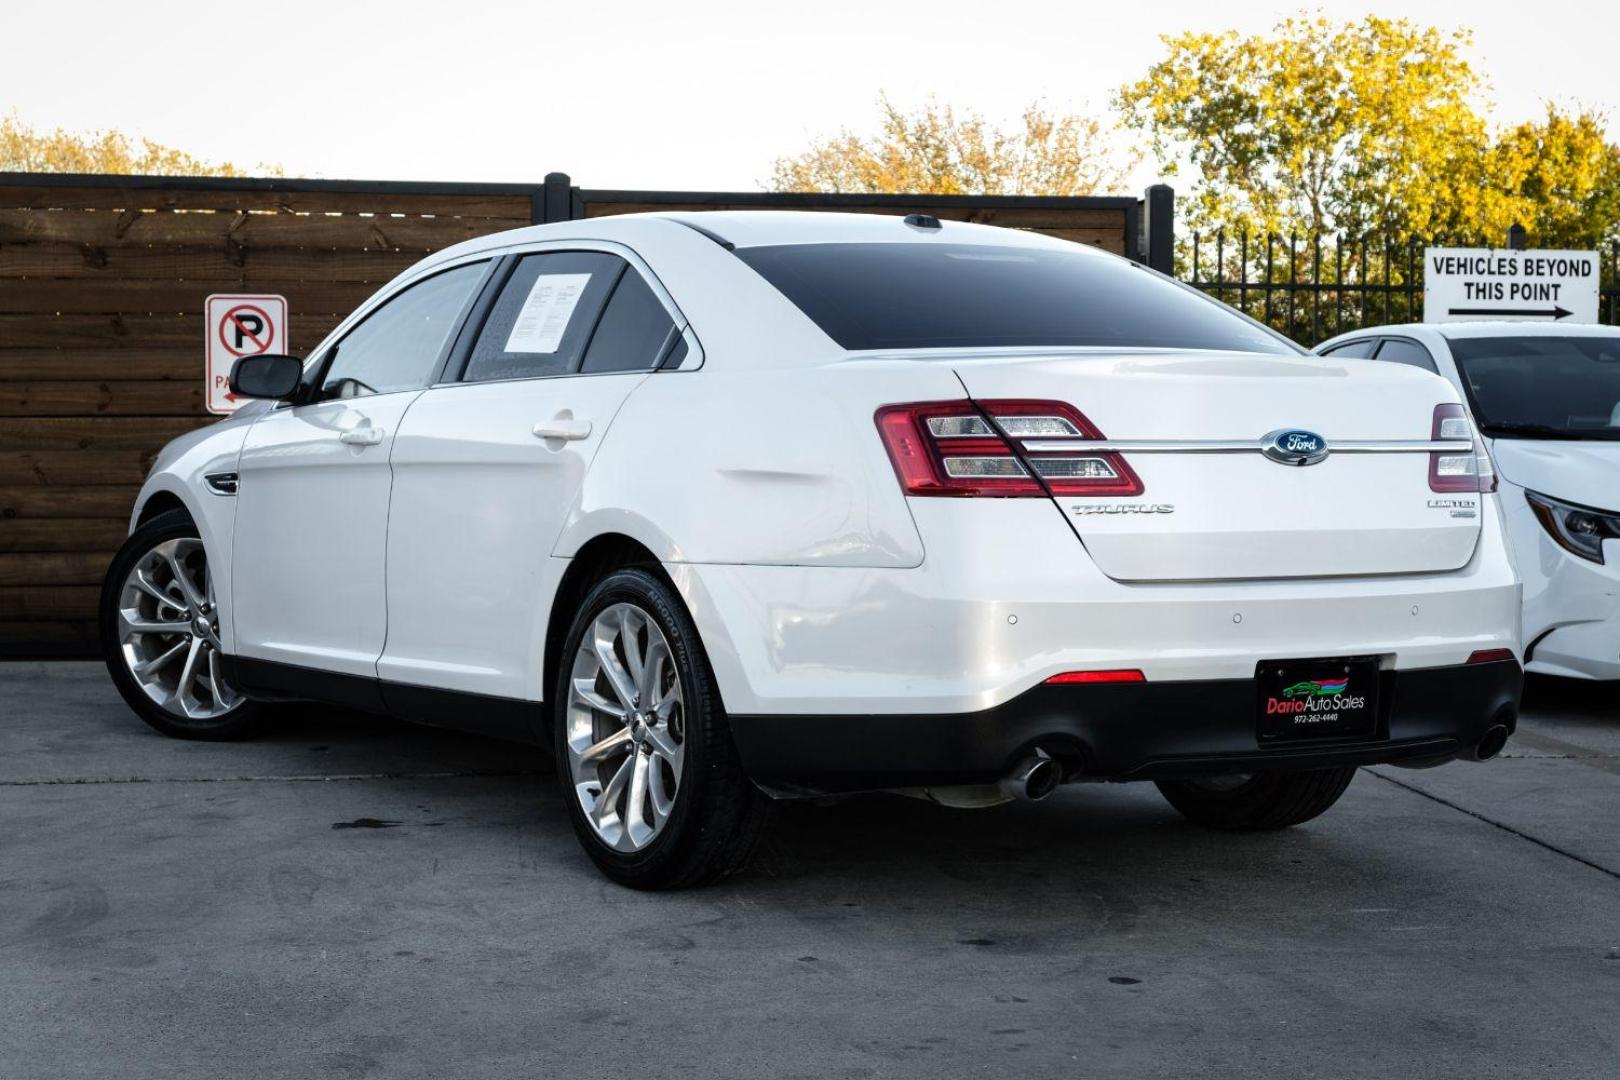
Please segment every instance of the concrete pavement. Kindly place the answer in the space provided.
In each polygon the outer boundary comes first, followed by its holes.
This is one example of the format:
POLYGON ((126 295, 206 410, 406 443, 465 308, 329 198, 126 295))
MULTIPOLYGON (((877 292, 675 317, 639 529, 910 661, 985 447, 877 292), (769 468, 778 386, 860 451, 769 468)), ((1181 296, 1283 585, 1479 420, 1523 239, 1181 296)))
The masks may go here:
POLYGON ((0 1080, 65 1077, 850 1077, 1613 1077, 1620 1074, 1620 702, 1614 689, 1533 683, 1524 731, 1500 761, 1426 771, 1364 770, 1336 809, 1312 824, 1280 834, 1226 837, 1187 826, 1148 785, 1070 787, 1040 805, 959 812, 892 797, 781 807, 769 845, 752 872, 707 891, 649 897, 607 884, 578 849, 543 759, 527 748, 315 709, 289 709, 276 735, 239 745, 172 742, 149 731, 122 704, 97 664, 0 664, 0 1080))

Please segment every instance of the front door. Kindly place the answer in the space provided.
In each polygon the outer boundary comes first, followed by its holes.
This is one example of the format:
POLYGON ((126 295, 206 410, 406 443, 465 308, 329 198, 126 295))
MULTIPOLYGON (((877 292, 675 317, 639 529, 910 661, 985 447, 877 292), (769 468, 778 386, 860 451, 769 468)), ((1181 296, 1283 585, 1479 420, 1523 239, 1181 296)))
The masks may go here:
POLYGON ((483 262, 448 269, 407 287, 375 309, 324 354, 308 401, 272 410, 251 426, 241 455, 234 536, 233 621, 237 656, 373 678, 386 635, 385 554, 391 481, 389 458, 400 423, 431 380, 487 266, 483 262))

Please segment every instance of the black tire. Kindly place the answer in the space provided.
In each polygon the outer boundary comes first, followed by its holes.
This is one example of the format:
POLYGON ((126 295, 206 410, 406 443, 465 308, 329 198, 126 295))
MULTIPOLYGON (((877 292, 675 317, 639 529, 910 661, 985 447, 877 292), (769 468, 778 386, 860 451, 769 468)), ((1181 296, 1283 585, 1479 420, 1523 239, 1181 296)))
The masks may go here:
MULTIPOLYGON (((120 612, 125 585, 132 570, 157 546, 173 540, 201 540, 198 529, 188 514, 178 509, 157 515, 137 528, 123 544, 112 561, 101 592, 99 612, 100 642, 111 680, 131 709, 155 730, 172 737, 201 740, 236 740, 260 733, 268 720, 263 706, 243 698, 218 715, 206 717, 189 716, 179 709, 166 706, 150 696, 133 674, 120 637, 120 612)), ((180 605, 173 605, 163 613, 168 618, 185 619, 175 615, 180 605)), ((182 642, 182 634, 157 640, 182 642)))
POLYGON ((743 869, 762 835, 770 802, 744 774, 711 669, 692 620, 677 594, 657 572, 639 567, 616 570, 592 588, 575 614, 560 654, 552 707, 553 737, 560 791, 581 845, 603 873, 620 884, 641 890, 669 890, 705 885, 743 869), (674 675, 680 682, 683 767, 666 821, 646 845, 635 851, 615 850, 593 827, 576 789, 569 746, 570 693, 575 659, 584 637, 600 614, 617 604, 632 604, 656 622, 667 642, 674 675))
POLYGON ((1207 780, 1169 780, 1156 782, 1161 794, 1183 815, 1197 824, 1228 831, 1265 831, 1285 828, 1314 819, 1335 804, 1355 777, 1355 767, 1347 767, 1294 772, 1256 773, 1239 783, 1223 782, 1218 777, 1207 780))

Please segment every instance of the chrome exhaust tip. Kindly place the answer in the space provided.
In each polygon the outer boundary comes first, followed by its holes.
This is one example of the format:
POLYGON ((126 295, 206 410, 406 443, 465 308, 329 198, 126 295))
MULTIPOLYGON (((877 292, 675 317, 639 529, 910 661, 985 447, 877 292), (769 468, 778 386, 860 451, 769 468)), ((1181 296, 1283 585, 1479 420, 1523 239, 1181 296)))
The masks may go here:
POLYGON ((1062 770, 1057 762, 1040 750, 1036 750, 1033 754, 1022 759, 1000 783, 1002 793, 1014 799, 1031 802, 1040 801, 1054 792, 1062 778, 1062 770))

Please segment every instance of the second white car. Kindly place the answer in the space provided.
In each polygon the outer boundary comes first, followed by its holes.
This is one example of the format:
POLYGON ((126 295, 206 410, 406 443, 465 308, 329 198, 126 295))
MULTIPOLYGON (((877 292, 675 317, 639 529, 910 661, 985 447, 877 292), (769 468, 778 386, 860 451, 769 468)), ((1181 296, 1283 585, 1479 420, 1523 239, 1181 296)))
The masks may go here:
POLYGON ((1518 571, 1524 583, 1523 630, 1527 671, 1565 678, 1620 680, 1620 329, 1605 326, 1496 321, 1375 327, 1333 338, 1318 349, 1334 359, 1365 355, 1374 360, 1436 372, 1460 389, 1500 475, 1500 501, 1518 571))

